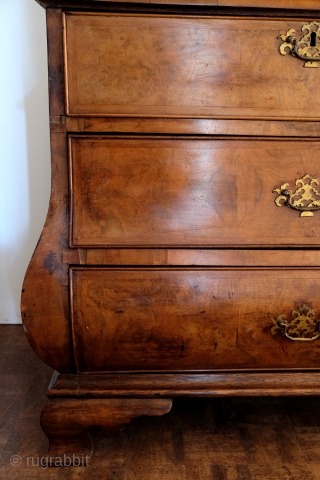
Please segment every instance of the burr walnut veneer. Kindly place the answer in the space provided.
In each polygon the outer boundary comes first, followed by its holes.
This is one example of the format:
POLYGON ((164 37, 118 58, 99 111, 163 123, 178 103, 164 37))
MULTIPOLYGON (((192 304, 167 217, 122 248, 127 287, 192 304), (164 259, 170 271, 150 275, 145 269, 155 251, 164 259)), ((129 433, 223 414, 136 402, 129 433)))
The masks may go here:
POLYGON ((50 114, 52 165, 52 192, 47 220, 24 281, 22 304, 23 321, 29 341, 41 359, 55 370, 42 416, 42 426, 50 441, 49 456, 60 458, 65 454, 89 454, 92 448, 88 433, 91 427, 100 426, 108 430, 119 429, 139 415, 165 415, 177 395, 318 395, 320 391, 320 187, 320 88, 320 23, 317 0, 209 0, 164 0, 143 2, 95 0, 38 0, 47 10, 50 114))

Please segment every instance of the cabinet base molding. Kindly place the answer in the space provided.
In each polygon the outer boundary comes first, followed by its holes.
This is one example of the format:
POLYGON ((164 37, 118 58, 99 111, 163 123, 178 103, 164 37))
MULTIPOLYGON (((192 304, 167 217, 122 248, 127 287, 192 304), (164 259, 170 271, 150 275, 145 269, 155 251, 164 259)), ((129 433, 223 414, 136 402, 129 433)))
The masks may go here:
POLYGON ((46 466, 88 466, 93 449, 92 441, 89 435, 89 429, 96 427, 101 427, 109 432, 122 430, 126 424, 130 423, 135 418, 141 416, 156 416, 168 413, 172 405, 172 399, 138 399, 132 398, 128 399, 122 398, 97 399, 71 398, 53 398, 47 400, 41 415, 41 426, 49 441, 49 447, 46 458, 46 466))
POLYGON ((47 466, 89 466, 93 446, 89 433, 92 428, 101 427, 108 432, 120 431, 135 418, 141 416, 159 416, 170 412, 173 397, 259 396, 312 395, 320 395, 320 371, 291 371, 278 372, 252 371, 195 373, 120 373, 79 375, 75 374, 59 374, 55 371, 47 393, 48 399, 41 414, 41 426, 49 440, 49 449, 45 460, 47 466))
POLYGON ((70 374, 54 375, 47 394, 51 399, 71 397, 96 399, 98 406, 101 399, 116 397, 132 397, 136 399, 159 397, 169 398, 176 397, 255 396, 281 396, 320 395, 320 371, 314 370, 305 371, 291 370, 290 372, 286 371, 254 371, 203 373, 135 373, 91 374, 82 375, 70 374))

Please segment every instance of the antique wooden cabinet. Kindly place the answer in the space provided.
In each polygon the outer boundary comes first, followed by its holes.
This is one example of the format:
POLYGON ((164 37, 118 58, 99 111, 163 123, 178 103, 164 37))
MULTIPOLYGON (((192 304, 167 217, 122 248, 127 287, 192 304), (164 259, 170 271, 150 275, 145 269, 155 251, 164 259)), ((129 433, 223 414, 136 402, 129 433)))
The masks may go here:
POLYGON ((109 430, 120 428, 138 415, 162 415, 169 411, 174 396, 277 395, 318 395, 320 391, 320 214, 320 88, 320 23, 317 0, 173 0, 110 2, 103 0, 38 0, 47 10, 52 174, 52 193, 47 220, 24 281, 22 304, 23 321, 28 339, 40 358, 56 371, 48 390, 48 399, 42 414, 42 426, 50 441, 49 456, 59 457, 66 453, 87 454, 93 448, 87 431, 97 424, 109 430))

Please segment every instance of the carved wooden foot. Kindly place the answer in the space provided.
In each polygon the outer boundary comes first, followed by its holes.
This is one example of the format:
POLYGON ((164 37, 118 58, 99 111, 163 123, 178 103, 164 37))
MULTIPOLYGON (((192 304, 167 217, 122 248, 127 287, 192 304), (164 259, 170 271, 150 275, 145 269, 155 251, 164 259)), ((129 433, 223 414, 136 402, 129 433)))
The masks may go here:
POLYGON ((149 416, 162 415, 170 411, 172 404, 172 399, 133 399, 119 398, 105 399, 56 398, 47 400, 41 415, 41 426, 49 440, 49 448, 46 459, 46 466, 88 466, 93 447, 92 442, 88 434, 90 427, 99 426, 109 431, 120 430, 134 418, 145 415, 149 416))

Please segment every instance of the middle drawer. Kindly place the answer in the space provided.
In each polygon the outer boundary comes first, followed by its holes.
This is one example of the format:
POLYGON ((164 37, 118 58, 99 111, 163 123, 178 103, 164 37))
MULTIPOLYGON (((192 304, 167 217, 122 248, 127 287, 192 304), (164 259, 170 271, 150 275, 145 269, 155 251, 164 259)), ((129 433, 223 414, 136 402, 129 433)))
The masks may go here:
POLYGON ((201 137, 104 137, 75 135, 70 137, 71 227, 70 244, 74 247, 190 247, 279 246, 319 246, 319 226, 320 212, 313 211, 320 207, 320 194, 316 188, 320 173, 319 162, 320 142, 316 140, 219 138, 201 137))

